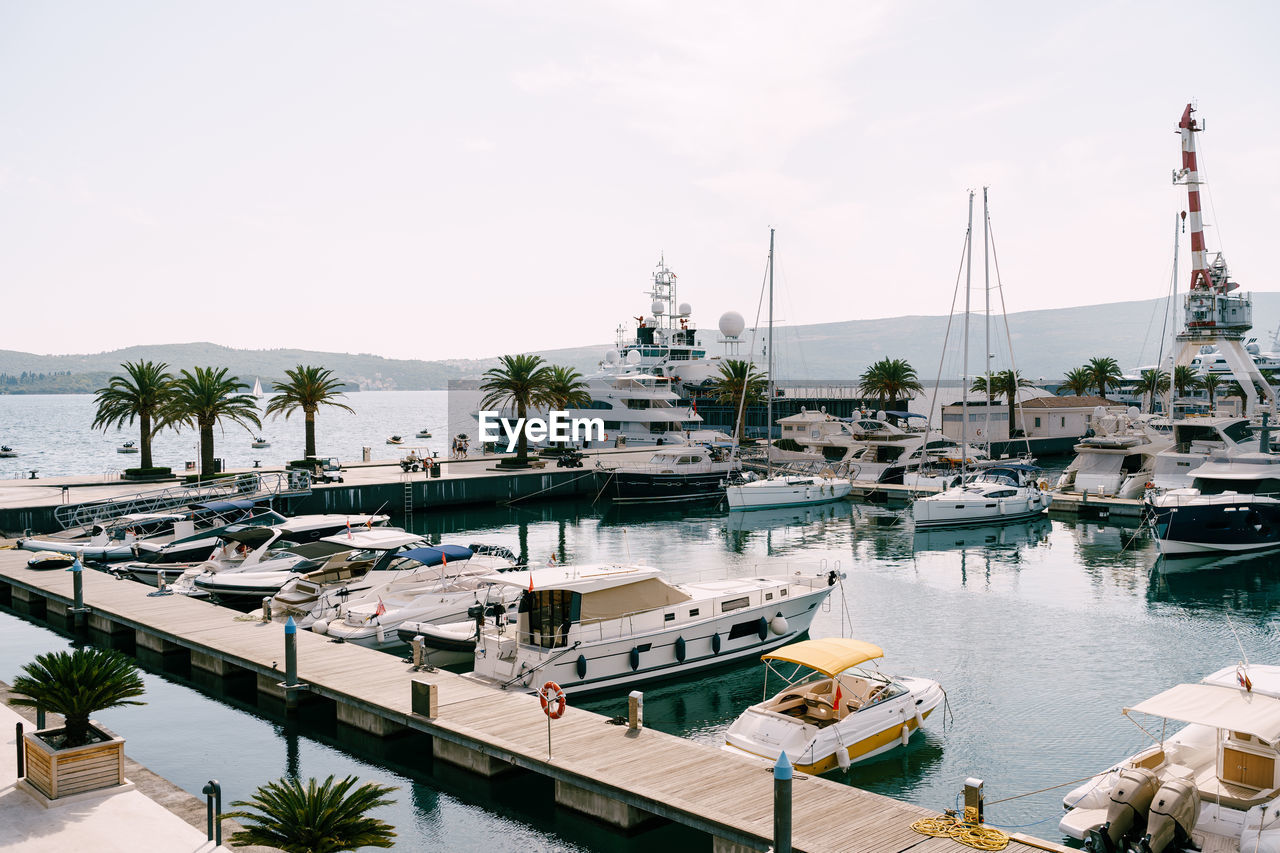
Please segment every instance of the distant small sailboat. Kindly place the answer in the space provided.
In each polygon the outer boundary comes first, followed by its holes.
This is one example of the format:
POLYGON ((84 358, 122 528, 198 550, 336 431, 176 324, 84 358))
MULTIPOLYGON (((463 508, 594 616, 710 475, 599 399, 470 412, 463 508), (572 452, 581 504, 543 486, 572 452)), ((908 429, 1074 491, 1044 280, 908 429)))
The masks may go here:
POLYGON ((252 391, 252 396, 258 399, 262 399, 265 395, 262 388, 260 378, 255 378, 255 382, 252 391))
POLYGON ((125 442, 117 448, 117 453, 127 454, 140 453, 139 449, 136 445, 136 441, 130 440, 125 442))

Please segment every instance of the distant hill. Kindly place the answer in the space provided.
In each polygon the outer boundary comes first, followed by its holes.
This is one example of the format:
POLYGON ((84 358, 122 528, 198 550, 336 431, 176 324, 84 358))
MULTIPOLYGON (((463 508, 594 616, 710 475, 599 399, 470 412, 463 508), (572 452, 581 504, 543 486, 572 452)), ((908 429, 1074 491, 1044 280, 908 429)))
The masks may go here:
MULTIPOLYGON (((167 362, 174 370, 199 365, 224 366, 247 383, 260 376, 264 385, 298 364, 324 365, 353 389, 370 390, 445 388, 449 379, 474 378, 498 363, 495 358, 428 361, 291 349, 241 350, 208 343, 135 346, 98 354, 42 355, 0 350, 0 393, 51 393, 90 392, 106 383, 123 362, 141 359, 167 362)), ((1017 367, 1025 377, 1052 379, 1096 356, 1114 356, 1123 369, 1154 362, 1166 300, 1147 300, 1009 314, 1008 320, 1017 367)), ((924 379, 937 372, 948 316, 907 316, 895 318, 780 327, 775 330, 775 353, 778 376, 787 379, 855 379, 871 363, 886 356, 907 359, 924 379)), ((537 352, 551 362, 590 372, 611 347, 607 344, 537 352)), ((1280 324, 1280 293, 1254 293, 1255 334, 1269 350, 1270 331, 1280 324)), ((976 373, 981 354, 982 320, 976 317, 971 330, 971 367, 976 373)), ((993 321, 993 350, 1004 351, 1003 326, 993 321)), ((712 326, 705 335, 712 353, 720 350, 712 341, 719 337, 712 326)), ((952 341, 959 341, 959 318, 953 324, 952 341)), ((749 329, 742 337, 749 347, 752 335, 749 329)))

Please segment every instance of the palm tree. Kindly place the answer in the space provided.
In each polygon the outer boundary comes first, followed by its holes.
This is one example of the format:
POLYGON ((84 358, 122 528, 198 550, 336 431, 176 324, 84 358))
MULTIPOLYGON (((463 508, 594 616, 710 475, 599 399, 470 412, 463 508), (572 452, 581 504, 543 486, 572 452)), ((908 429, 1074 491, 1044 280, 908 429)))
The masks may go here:
POLYGON ((557 410, 582 409, 591 407, 592 399, 587 384, 583 379, 581 373, 575 369, 558 365, 550 365, 546 390, 552 408, 557 410))
POLYGON ((904 359, 895 359, 885 358, 873 364, 863 372, 859 380, 860 395, 878 397, 882 411, 893 411, 897 409, 898 400, 905 395, 923 391, 923 387, 919 381, 915 369, 904 359))
POLYGON ((250 386, 239 381, 237 377, 227 377, 228 368, 195 367, 193 373, 184 369, 174 383, 171 408, 167 416, 168 422, 174 425, 187 425, 197 428, 200 434, 201 476, 213 475, 214 444, 213 427, 224 419, 243 425, 248 429, 249 423, 260 428, 261 422, 258 416, 255 397, 242 392, 250 386))
POLYGON ((90 716, 99 711, 127 705, 141 705, 146 703, 134 700, 145 692, 144 684, 135 665, 122 655, 111 650, 88 647, 36 655, 34 662, 26 664, 22 674, 13 679, 12 691, 22 696, 9 699, 11 705, 40 708, 65 716, 65 747, 84 746, 89 742, 90 716))
POLYGON ((1090 385, 1098 390, 1098 396, 1105 398, 1108 387, 1118 387, 1123 376, 1115 359, 1111 357, 1094 357, 1084 367, 1090 379, 1090 385))
POLYGON ((721 363, 719 375, 713 378, 709 390, 718 402, 731 404, 734 410, 736 422, 735 437, 740 441, 743 435, 745 416, 740 416, 746 406, 761 402, 764 398, 768 379, 749 360, 727 359, 721 363))
POLYGON ((1179 397, 1185 397, 1188 390, 1196 390, 1203 387, 1203 381, 1195 369, 1188 365, 1179 365, 1174 368, 1172 380, 1179 397))
POLYGON ((150 361, 125 362, 122 366, 128 376, 113 376, 107 386, 97 390, 95 401, 97 412, 91 428, 106 430, 113 426, 119 429, 138 420, 140 432, 140 467, 147 470, 153 467, 152 438, 164 425, 163 413, 171 394, 173 379, 165 362, 157 364, 150 361))
POLYGON ((1158 369, 1153 368, 1142 370, 1140 380, 1135 388, 1147 398, 1146 412, 1151 412, 1154 408, 1154 401, 1156 397, 1167 392, 1170 386, 1170 380, 1168 372, 1158 369))
POLYGON ((1214 373, 1208 373, 1202 378, 1203 386, 1207 392, 1209 409, 1213 411, 1215 400, 1215 390, 1222 384, 1222 375, 1214 373))
POLYGON ((312 777, 304 788, 297 778, 284 778, 259 787, 250 801, 233 801, 232 806, 258 810, 226 812, 224 816, 248 822, 246 828, 233 834, 230 839, 233 846, 262 845, 277 848, 290 853, 335 853, 366 847, 390 848, 396 835, 392 826, 376 818, 365 816, 369 810, 394 803, 386 795, 398 789, 369 782, 355 788, 358 778, 350 775, 336 785, 332 774, 321 785, 312 777))
MULTIPOLYGON (((525 420, 529 408, 541 408, 552 403, 548 390, 552 371, 539 356, 526 354, 501 356, 500 366, 486 371, 480 386, 485 395, 479 407, 486 409, 495 406, 502 408, 515 407, 517 418, 525 420)), ((527 452, 527 437, 523 428, 519 433, 516 458, 512 461, 504 460, 498 464, 503 467, 528 467, 527 452)))
POLYGON ((1075 396, 1085 396, 1092 384, 1092 381, 1087 366, 1081 366, 1068 371, 1062 383, 1062 387, 1067 389, 1075 396))
POLYGON ((1021 376, 1020 371, 1010 370, 1004 370, 991 375, 990 389, 988 389, 987 377, 983 376, 975 377, 971 389, 972 393, 983 393, 990 400, 992 396, 1001 396, 1006 399, 1009 411, 1008 416, 1008 437, 1013 439, 1015 431, 1015 409, 1017 398, 1017 390, 1021 388, 1032 387, 1033 383, 1021 376))
POLYGON ((286 369, 287 382, 273 382, 272 390, 276 393, 268 401, 264 414, 277 416, 282 412, 287 420, 291 413, 299 409, 303 410, 305 425, 305 447, 304 458, 316 456, 315 417, 320 405, 329 405, 355 414, 351 407, 337 400, 342 394, 343 381, 331 377, 333 372, 326 368, 298 365, 294 370, 286 369))

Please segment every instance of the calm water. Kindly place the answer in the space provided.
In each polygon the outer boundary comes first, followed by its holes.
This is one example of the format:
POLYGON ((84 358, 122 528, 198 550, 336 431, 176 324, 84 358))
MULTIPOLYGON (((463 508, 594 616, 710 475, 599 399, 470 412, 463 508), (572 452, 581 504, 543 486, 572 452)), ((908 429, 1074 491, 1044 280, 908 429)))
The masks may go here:
MULTIPOLYGON (((34 468, 43 476, 112 474, 139 464, 137 454, 120 454, 115 451, 124 441, 138 438, 137 425, 103 432, 90 430, 96 412, 92 395, 0 395, 0 443, 13 447, 21 456, 0 459, 0 479, 26 476, 34 468)), ((348 393, 344 401, 355 410, 354 414, 330 407, 317 413, 317 451, 321 456, 337 456, 345 461, 362 459, 362 447, 370 447, 374 458, 398 458, 408 446, 426 447, 447 457, 446 391, 348 393), (404 447, 386 446, 386 439, 396 433, 405 439, 404 447), (416 439, 415 434, 425 426, 434 434, 432 439, 416 439)), ((266 466, 279 465, 302 456, 304 448, 304 423, 300 412, 291 416, 263 418, 262 430, 230 424, 215 429, 215 457, 224 458, 227 467, 250 467, 256 459, 266 466), (268 439, 272 447, 257 450, 249 446, 256 434, 268 439)), ((185 428, 181 433, 166 429, 156 436, 153 446, 155 464, 182 471, 187 461, 199 460, 198 432, 185 428)))
MULTIPOLYGON (((953 721, 936 714, 910 746, 833 778, 935 809, 952 806, 966 776, 984 778, 989 803, 1085 776, 1140 748, 1147 739, 1119 710, 1180 681, 1192 680, 1241 658, 1239 642, 1254 662, 1280 662, 1280 579, 1269 556, 1174 575, 1160 572, 1152 543, 1135 529, 1048 519, 1005 527, 916 534, 901 509, 860 504, 736 514, 710 509, 691 512, 605 511, 588 503, 556 503, 414 515, 407 526, 448 542, 499 542, 539 563, 554 553, 559 561, 634 560, 661 566, 679 580, 716 574, 747 575, 757 563, 784 563, 806 569, 839 566, 848 577, 814 624, 814 636, 847 634, 882 645, 886 671, 935 677, 947 688, 953 721)), ((179 673, 148 674, 148 706, 103 713, 103 721, 126 736, 133 756, 194 793, 212 776, 222 781, 228 800, 247 796, 257 784, 289 772, 320 776, 350 773, 400 786, 396 803, 381 814, 400 832, 400 849, 547 850, 689 849, 696 839, 674 828, 625 840, 559 809, 517 781, 490 786, 428 762, 420 745, 397 743, 393 759, 323 720, 287 724, 246 697, 207 695, 179 673)), ((759 666, 750 665, 645 689, 647 724, 714 745, 741 709, 761 696, 759 666)), ((351 395, 358 412, 346 440, 354 449, 394 430, 403 433, 429 416, 430 406, 405 414, 393 403, 425 398, 430 392, 351 395)), ((0 678, 9 679, 36 653, 66 645, 66 639, 7 614, 0 614, 0 678)), ((1063 788, 990 806, 988 821, 1054 839, 1063 788)), ((88 410, 78 398, 0 398, 0 412, 39 410, 35 402, 88 410)), ((114 441, 64 424, 66 443, 102 443, 109 454, 114 441)), ((622 694, 582 703, 608 716, 624 713, 622 694)), ((321 435, 345 422, 325 415, 321 435)))

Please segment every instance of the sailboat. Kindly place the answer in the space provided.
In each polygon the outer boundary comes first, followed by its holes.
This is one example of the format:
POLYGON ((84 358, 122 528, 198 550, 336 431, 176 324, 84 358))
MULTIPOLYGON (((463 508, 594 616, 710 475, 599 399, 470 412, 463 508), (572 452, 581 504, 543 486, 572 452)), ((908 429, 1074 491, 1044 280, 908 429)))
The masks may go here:
POLYGON ((727 485, 726 492, 729 508, 733 510, 743 510, 818 504, 841 500, 850 493, 852 485, 850 479, 810 474, 780 472, 774 475, 772 463, 772 405, 774 397, 773 339, 774 231, 771 227, 768 269, 769 293, 766 442, 766 478, 727 485))
MULTIPOLYGON (((981 524, 1032 517, 1044 513, 1051 501, 1046 484, 1039 479, 1041 468, 1025 462, 998 463, 966 476, 962 469, 961 482, 941 492, 918 499, 912 506, 916 527, 950 525, 981 524)), ((969 303, 972 252, 973 191, 969 195, 969 221, 965 247, 966 287, 964 337, 964 363, 962 381, 962 446, 967 446, 968 412, 967 408, 969 303)), ((983 264, 988 304, 986 314, 988 342, 984 352, 990 353, 989 264, 983 264)), ((984 187, 984 256, 989 245, 987 195, 984 187)), ((987 388, 991 388, 990 356, 986 360, 987 388)))
POLYGON ((256 377, 254 385, 251 393, 254 398, 261 399, 265 396, 261 385, 260 378, 256 377))

